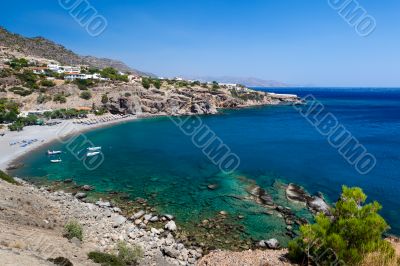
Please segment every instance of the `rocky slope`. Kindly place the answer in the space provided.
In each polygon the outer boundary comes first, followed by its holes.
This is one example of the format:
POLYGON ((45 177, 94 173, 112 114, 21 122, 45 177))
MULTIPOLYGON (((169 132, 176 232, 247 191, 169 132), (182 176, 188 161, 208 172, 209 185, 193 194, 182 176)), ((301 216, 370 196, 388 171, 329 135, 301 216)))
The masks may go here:
POLYGON ((77 54, 61 45, 42 37, 36 37, 30 38, 22 36, 18 34, 14 34, 1 27, 0 28, 0 46, 5 46, 16 50, 27 55, 45 58, 50 58, 66 65, 89 65, 93 67, 102 68, 108 66, 113 67, 121 71, 126 72, 128 71, 134 73, 141 74, 141 72, 131 68, 121 61, 103 58, 99 58, 91 56, 82 56, 77 54))

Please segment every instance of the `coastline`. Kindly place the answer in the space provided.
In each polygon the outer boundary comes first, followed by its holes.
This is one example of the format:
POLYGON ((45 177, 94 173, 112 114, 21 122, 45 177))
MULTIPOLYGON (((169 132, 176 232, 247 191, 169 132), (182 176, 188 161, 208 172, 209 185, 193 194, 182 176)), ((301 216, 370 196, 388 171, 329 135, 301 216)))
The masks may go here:
MULTIPOLYGON (((75 124, 76 119, 68 120, 63 120, 60 124, 53 126, 31 126, 25 127, 22 131, 16 132, 7 131, 5 136, 0 137, 0 170, 6 171, 11 165, 18 165, 18 159, 39 148, 50 144, 58 139, 105 127, 141 119, 160 117, 166 117, 170 115, 163 113, 157 113, 159 114, 132 115, 128 115, 128 117, 116 120, 90 125, 75 124), (39 140, 23 148, 18 144, 11 147, 10 143, 19 141, 36 139, 39 140), (66 133, 59 133, 65 128, 73 128, 73 132, 66 130, 66 133)), ((278 101, 279 102, 259 103, 253 103, 239 106, 236 108, 217 108, 217 112, 211 115, 220 114, 219 110, 228 109, 234 109, 255 108, 267 106, 276 106, 300 103, 288 101, 286 104, 278 101)), ((273 95, 288 99, 297 98, 297 95, 273 94, 273 95)), ((97 116, 90 120, 100 120, 109 116, 109 115, 97 116)), ((192 116, 197 114, 179 114, 179 116, 192 116)))
MULTIPOLYGON (((48 145, 60 138, 63 138, 96 129, 132 121, 139 119, 137 116, 131 116, 119 119, 114 121, 102 122, 97 124, 91 125, 74 124, 74 120, 63 120, 60 124, 53 126, 31 126, 25 127, 23 131, 15 132, 7 131, 5 136, 0 137, 0 170, 6 171, 9 166, 15 163, 18 164, 18 159, 46 145, 48 145), (23 148, 18 144, 11 146, 10 143, 18 141, 19 142, 26 140, 31 140, 33 139, 37 139, 37 141, 23 148), (62 132, 63 128, 67 128, 69 127, 73 128, 73 132, 70 131, 62 132)), ((98 116, 97 119, 105 118, 107 116, 98 116)))

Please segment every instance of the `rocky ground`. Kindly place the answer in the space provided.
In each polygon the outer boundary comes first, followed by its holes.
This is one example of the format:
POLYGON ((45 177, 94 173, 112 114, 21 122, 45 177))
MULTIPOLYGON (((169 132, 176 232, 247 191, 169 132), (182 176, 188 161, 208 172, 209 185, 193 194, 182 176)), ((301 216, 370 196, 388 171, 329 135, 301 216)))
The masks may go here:
POLYGON ((219 251, 213 252, 208 255, 204 257, 198 262, 198 266, 209 266, 213 265, 224 266, 284 266, 295 265, 288 262, 286 258, 287 250, 265 250, 267 251, 257 250, 253 251, 249 250, 247 251, 239 252, 219 251))
MULTIPOLYGON (((95 204, 81 202, 71 194, 60 192, 51 193, 44 189, 38 189, 26 183, 22 186, 11 185, 0 180, 0 241, 1 258, 6 265, 15 265, 15 261, 30 261, 30 265, 43 265, 43 261, 49 258, 55 258, 61 256, 67 258, 75 265, 94 265, 91 261, 87 259, 87 253, 91 251, 99 251, 110 252, 114 251, 117 243, 121 240, 143 247, 144 256, 139 265, 194 265, 202 255, 201 248, 191 249, 176 241, 173 235, 176 228, 175 222, 165 217, 165 229, 156 229, 149 226, 144 229, 119 214, 120 209, 112 207, 108 202, 99 202, 95 204), (69 220, 78 220, 84 228, 84 241, 69 241, 63 237, 63 227, 69 220)), ((147 217, 139 212, 136 218, 147 224, 154 216, 147 217)))

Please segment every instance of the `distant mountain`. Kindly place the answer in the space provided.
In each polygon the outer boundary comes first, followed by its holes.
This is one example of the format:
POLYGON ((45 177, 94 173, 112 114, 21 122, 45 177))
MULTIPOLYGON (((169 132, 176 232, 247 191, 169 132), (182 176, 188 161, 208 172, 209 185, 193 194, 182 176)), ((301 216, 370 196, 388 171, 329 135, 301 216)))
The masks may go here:
POLYGON ((104 58, 99 58, 91 56, 82 56, 77 54, 61 45, 42 37, 36 37, 30 38, 9 32, 6 28, 0 27, 0 46, 6 46, 28 55, 51 59, 58 61, 62 64, 73 65, 83 64, 98 68, 113 67, 123 72, 130 72, 143 75, 143 74, 148 75, 140 71, 131 68, 121 61, 104 58))
POLYGON ((224 76, 220 77, 187 77, 185 78, 192 79, 202 81, 215 81, 223 83, 231 83, 240 84, 244 85, 248 87, 288 87, 292 85, 290 85, 282 82, 271 80, 266 80, 258 78, 250 77, 239 77, 224 76))

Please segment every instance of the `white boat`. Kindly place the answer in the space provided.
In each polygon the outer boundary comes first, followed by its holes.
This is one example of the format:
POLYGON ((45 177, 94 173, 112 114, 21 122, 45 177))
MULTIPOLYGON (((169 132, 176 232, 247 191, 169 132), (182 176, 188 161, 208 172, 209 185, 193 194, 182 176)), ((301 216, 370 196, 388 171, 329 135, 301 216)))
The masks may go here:
POLYGON ((88 154, 87 152, 87 157, 92 157, 97 155, 101 153, 99 152, 89 152, 88 154))
POLYGON ((47 153, 49 155, 55 155, 63 153, 60 151, 52 151, 48 150, 47 153))
POLYGON ((56 160, 51 160, 51 163, 60 163, 63 161, 60 159, 56 160))
POLYGON ((98 151, 102 149, 102 147, 90 147, 86 149, 89 151, 94 151, 92 152, 97 151, 98 151))

